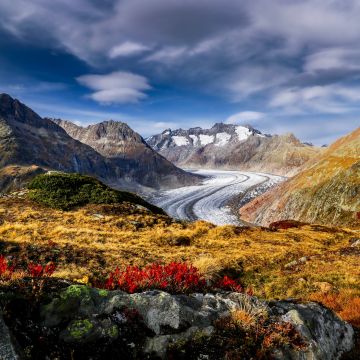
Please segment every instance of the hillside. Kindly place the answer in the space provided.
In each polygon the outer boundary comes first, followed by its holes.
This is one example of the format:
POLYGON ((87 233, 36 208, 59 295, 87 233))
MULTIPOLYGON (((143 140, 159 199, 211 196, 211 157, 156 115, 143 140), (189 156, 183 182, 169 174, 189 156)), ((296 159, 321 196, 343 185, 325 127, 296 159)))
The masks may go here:
POLYGON ((54 261, 57 265, 54 277, 94 284, 106 277, 118 266, 135 265, 142 266, 154 263, 169 263, 173 261, 186 261, 194 265, 210 280, 215 280, 224 275, 237 279, 246 287, 252 287, 256 295, 266 299, 283 298, 314 299, 322 301, 329 306, 337 306, 336 310, 346 319, 360 325, 360 318, 352 299, 360 296, 359 289, 359 244, 355 243, 359 233, 353 230, 303 224, 287 229, 241 228, 234 226, 217 226, 201 221, 190 223, 181 222, 130 202, 107 204, 89 204, 66 211, 47 207, 31 200, 24 193, 0 198, 0 247, 2 255, 44 263, 54 261), (334 298, 330 304, 329 293, 334 298))
POLYGON ((85 127, 79 126, 69 121, 58 119, 50 119, 60 126, 73 138, 91 147, 107 159, 111 159, 111 163, 116 165, 126 171, 126 178, 132 179, 148 187, 159 188, 168 188, 194 184, 199 178, 180 169, 175 166, 152 149, 139 134, 135 132, 125 123, 114 121, 106 121, 85 127))
POLYGON ((208 168, 256 171, 290 176, 295 174, 304 163, 320 154, 322 149, 302 143, 292 134, 280 135, 265 135, 250 126, 241 126, 217 123, 211 129, 193 128, 186 130, 181 129, 175 130, 166 130, 162 133, 145 139, 151 147, 178 166, 192 168, 208 168))
POLYGON ((314 223, 355 226, 359 226, 360 200, 360 127, 353 132, 341 138, 331 145, 318 160, 313 159, 302 172, 251 202, 240 209, 241 218, 247 221, 259 224, 266 225, 274 221, 285 219, 294 219, 314 223))
POLYGON ((34 165, 46 169, 53 169, 72 172, 81 172, 87 174, 96 175, 100 178, 105 179, 115 179, 111 167, 103 157, 88 146, 84 145, 68 136, 64 130, 49 120, 43 119, 25 105, 5 94, 0 94, 0 151, 1 155, 0 164, 0 168, 17 165, 18 166, 29 167, 34 165))

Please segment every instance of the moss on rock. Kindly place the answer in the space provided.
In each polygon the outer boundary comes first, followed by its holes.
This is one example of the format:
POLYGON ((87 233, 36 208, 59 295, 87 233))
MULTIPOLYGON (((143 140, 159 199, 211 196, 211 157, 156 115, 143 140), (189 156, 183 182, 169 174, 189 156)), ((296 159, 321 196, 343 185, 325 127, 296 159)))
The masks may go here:
POLYGON ((79 340, 85 337, 90 333, 94 326, 90 320, 86 319, 82 320, 77 320, 73 322, 68 326, 67 330, 69 333, 70 337, 74 338, 75 340, 79 340))

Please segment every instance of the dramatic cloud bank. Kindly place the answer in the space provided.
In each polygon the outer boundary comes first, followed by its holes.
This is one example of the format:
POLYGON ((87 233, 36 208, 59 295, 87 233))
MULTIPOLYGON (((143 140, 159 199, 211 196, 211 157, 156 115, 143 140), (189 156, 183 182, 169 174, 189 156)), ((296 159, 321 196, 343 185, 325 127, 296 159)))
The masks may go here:
MULTIPOLYGON (((0 2, 0 33, 13 37, 18 44, 45 48, 56 52, 70 54, 85 63, 83 71, 75 76, 79 84, 91 90, 90 99, 103 104, 132 104, 144 101, 166 105, 166 99, 177 97, 201 98, 201 107, 212 106, 214 97, 219 101, 219 120, 235 123, 262 119, 268 130, 277 130, 279 126, 306 134, 306 128, 314 122, 314 117, 324 124, 327 120, 332 123, 342 116, 344 132, 359 125, 354 120, 360 113, 359 99, 360 79, 360 0, 221 0, 76 0, 14 0, 0 2), (153 91, 146 96, 151 84, 153 91), (206 104, 204 97, 210 97, 206 104)), ((208 112, 197 114, 200 123, 208 112)), ((184 114, 184 125, 196 125, 185 121, 189 113, 184 114)), ((167 110, 174 109, 170 103, 167 110)))

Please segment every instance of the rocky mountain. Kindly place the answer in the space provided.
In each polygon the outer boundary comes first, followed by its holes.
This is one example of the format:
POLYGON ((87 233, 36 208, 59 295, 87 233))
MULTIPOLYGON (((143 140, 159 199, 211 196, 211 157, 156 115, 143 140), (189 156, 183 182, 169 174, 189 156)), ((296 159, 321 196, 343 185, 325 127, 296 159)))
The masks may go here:
MULTIPOLYGON (((194 182, 194 177, 172 165, 163 168, 162 163, 167 161, 157 156, 152 164, 155 168, 150 172, 151 166, 145 165, 142 158, 137 159, 136 151, 132 162, 125 158, 121 161, 104 156, 89 146, 72 138, 63 128, 51 120, 42 118, 24 104, 6 94, 0 94, 0 171, 5 175, 5 180, 0 182, 5 185, 0 191, 16 187, 15 178, 18 184, 22 183, 22 173, 27 177, 32 174, 52 169, 67 172, 76 172, 94 176, 113 186, 131 188, 140 185, 155 187, 163 186, 168 187, 187 184, 194 182), (17 174, 13 178, 11 174, 17 174), (33 166, 37 167, 35 172, 33 166), (150 174, 144 176, 145 172, 150 174)), ((153 153, 150 149, 149 154, 153 153)))
POLYGON ((139 134, 134 131, 125 123, 110 120, 85 127, 79 126, 69 121, 58 119, 50 119, 55 123, 60 126, 73 138, 89 146, 106 158, 111 160, 111 163, 124 170, 126 174, 125 179, 130 183, 134 179, 145 186, 158 188, 162 187, 174 187, 184 185, 189 185, 195 183, 199 178, 184 171, 178 168, 171 163, 152 149, 139 134))
POLYGON ((292 134, 280 135, 266 135, 248 125, 242 126, 229 124, 217 123, 210 129, 203 129, 198 127, 187 130, 180 129, 176 130, 167 129, 163 133, 149 137, 147 141, 150 146, 172 162, 181 167, 198 168, 211 168, 234 169, 268 172, 279 175, 294 175, 303 164, 320 153, 320 149, 311 145, 302 143, 292 134))
POLYGON ((314 159, 307 164, 305 169, 293 178, 255 199, 240 209, 241 218, 247 221, 263 225, 267 225, 274 221, 285 219, 292 219, 314 223, 353 226, 360 226, 360 127, 353 132, 339 139, 326 150, 318 159, 314 159))

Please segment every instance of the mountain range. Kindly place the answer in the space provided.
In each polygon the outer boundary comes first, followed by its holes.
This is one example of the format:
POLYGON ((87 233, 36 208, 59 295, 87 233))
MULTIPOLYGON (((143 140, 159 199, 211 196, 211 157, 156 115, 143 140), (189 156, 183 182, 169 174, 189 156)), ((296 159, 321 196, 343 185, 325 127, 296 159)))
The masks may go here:
POLYGON ((323 149, 301 142, 293 134, 277 135, 264 134, 248 125, 242 126, 230 124, 216 123, 212 128, 208 129, 197 127, 186 130, 180 129, 174 130, 168 129, 159 134, 150 137, 145 140, 153 149, 178 166, 188 168, 210 168, 267 172, 279 175, 291 176, 298 172, 302 165, 308 161, 319 156, 323 149))
POLYGON ((60 126, 55 122, 46 118, 42 118, 27 106, 6 94, 0 94, 0 151, 1 155, 0 164, 0 192, 21 187, 23 183, 37 173, 52 170, 57 170, 67 172, 76 172, 91 175, 114 187, 137 189, 142 187, 167 188, 193 184, 197 182, 200 178, 178 168, 152 150, 141 137, 124 124, 110 121, 95 125, 84 130, 89 132, 89 137, 97 136, 98 143, 103 143, 103 147, 92 144, 95 148, 73 138, 60 126), (110 136, 108 140, 105 136, 110 136))
POLYGON ((89 146, 111 162, 115 166, 125 172, 124 178, 129 185, 134 181, 150 188, 168 188, 186 185, 190 185, 196 182, 200 178, 178 168, 151 148, 139 134, 134 131, 125 123, 111 120, 84 127, 79 126, 69 121, 58 119, 50 119, 55 123, 64 129, 68 135, 84 144, 89 146))
POLYGON ((360 218, 360 127, 333 143, 318 159, 311 160, 300 173, 250 202, 240 209, 241 218, 246 221, 266 226, 275 221, 286 219, 293 219, 306 222, 350 226, 358 226, 360 218))

